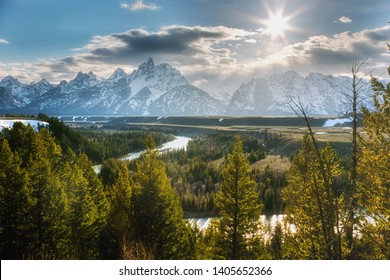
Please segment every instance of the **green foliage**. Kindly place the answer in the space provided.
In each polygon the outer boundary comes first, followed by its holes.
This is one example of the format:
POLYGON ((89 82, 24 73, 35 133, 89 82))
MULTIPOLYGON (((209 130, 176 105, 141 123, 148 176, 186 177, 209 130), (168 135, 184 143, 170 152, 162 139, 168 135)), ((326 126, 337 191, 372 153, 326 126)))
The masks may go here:
POLYGON ((276 260, 280 260, 283 259, 283 251, 282 249, 284 240, 284 235, 282 225, 279 223, 276 224, 269 246, 269 250, 271 254, 272 259, 276 260))
POLYGON ((75 156, 70 150, 64 157, 60 147, 47 129, 40 129, 37 133, 29 126, 25 126, 16 122, 12 129, 3 131, 1 135, 2 140, 0 168, 0 176, 5 179, 0 182, 2 206, 0 216, 2 223, 0 251, 4 259, 14 258, 19 259, 79 259, 90 258, 94 259, 99 257, 99 250, 100 234, 105 226, 107 209, 107 205, 101 184, 93 170, 91 164, 85 155, 75 156))
POLYGON ((110 158, 112 159, 105 160, 102 162, 101 169, 99 176, 102 181, 103 184, 106 191, 110 191, 113 185, 117 179, 123 163, 123 161, 116 159, 110 158))
POLYGON ((337 159, 334 151, 329 145, 318 151, 308 135, 304 135, 302 147, 294 158, 288 174, 288 186, 282 190, 282 194, 283 198, 286 202, 286 219, 288 223, 293 224, 296 228, 293 239, 298 240, 296 249, 298 258, 305 259, 330 259, 341 258, 341 249, 340 218, 342 211, 343 198, 335 187, 334 183, 337 177, 341 175, 340 163, 337 159))
POLYGON ((243 152, 242 141, 238 136, 234 143, 232 152, 228 154, 227 162, 222 171, 222 180, 220 183, 215 202, 218 208, 221 218, 218 226, 220 234, 217 244, 217 254, 224 259, 248 259, 256 257, 256 243, 260 243, 258 234, 259 228, 259 220, 262 206, 258 194, 255 190, 255 182, 251 179, 250 174, 249 163, 243 152))
POLYGON ((30 237, 32 242, 28 245, 29 250, 29 258, 49 258, 64 254, 63 250, 66 245, 66 234, 62 234, 66 231, 66 200, 59 176, 58 171, 61 155, 61 150, 52 137, 47 129, 41 129, 32 139, 29 152, 30 156, 26 165, 26 171, 29 177, 29 188, 31 191, 31 199, 35 202, 30 214, 33 221, 31 225, 30 237))
MULTIPOLYGON (((390 84, 383 84, 373 77, 372 84, 376 109, 372 111, 363 108, 364 132, 359 139, 357 179, 357 191, 352 194, 347 191, 349 187, 348 162, 343 164, 329 145, 321 145, 307 135, 303 139, 301 148, 292 159, 292 165, 287 176, 267 166, 264 170, 250 169, 249 164, 264 158, 264 148, 259 139, 251 134, 243 134, 242 139, 233 139, 233 134, 224 132, 195 137, 186 149, 158 154, 154 140, 159 144, 172 139, 170 135, 159 133, 146 136, 145 131, 99 131, 70 129, 58 119, 40 115, 40 119, 50 122, 50 129, 41 128, 38 132, 17 122, 12 129, 4 129, 0 134, 0 255, 2 259, 102 259, 257 259, 261 258, 284 259, 389 259, 389 211, 390 105, 390 84), (285 213, 284 225, 278 224, 266 239, 259 234, 264 231, 259 221, 261 212, 266 214, 285 213), (219 215, 204 232, 190 226, 183 218, 183 209, 193 215, 219 215), (358 207, 354 207, 353 241, 350 246, 346 232, 351 212, 351 199, 358 201, 358 207), (111 158, 147 148, 138 160, 127 162, 111 158), (91 162, 103 161, 99 178, 92 169, 91 162)), ((283 139, 267 131, 264 141, 269 147, 277 145, 283 139)))
MULTIPOLYGON (((189 142, 186 150, 175 151, 164 153, 161 157, 165 164, 168 176, 180 199, 184 211, 191 213, 196 213, 204 215, 216 215, 215 202, 214 204, 216 188, 221 179, 221 165, 213 162, 223 161, 228 152, 232 149, 232 144, 234 140, 234 135, 227 133, 216 133, 205 136, 199 136, 189 142)), ((243 146, 245 153, 251 161, 256 161, 264 158, 265 156, 263 147, 259 139, 252 135, 248 134, 243 134, 243 146)))
MULTIPOLYGON (((374 77, 371 82, 374 93, 374 98, 375 110, 370 112, 367 108, 363 108, 364 121, 363 122, 366 135, 359 138, 360 150, 358 166, 358 172, 359 176, 358 185, 360 204, 365 210, 370 219, 363 221, 362 228, 363 238, 365 241, 362 248, 358 248, 359 252, 365 256, 364 251, 368 243, 372 245, 376 258, 381 259, 390 259, 390 160, 390 83, 384 84, 374 77)), ((390 66, 388 70, 390 76, 390 66)))
MULTIPOLYGON (((219 159, 227 154, 231 149, 235 134, 225 133, 217 133, 215 134, 211 134, 206 137, 198 137, 188 143, 187 152, 189 158, 192 158, 198 156, 205 161, 215 160, 219 159)), ((260 140, 253 136, 249 134, 242 134, 243 148, 243 152, 250 154, 251 162, 252 162, 265 158, 265 153, 263 147, 260 142, 260 140)))
MULTIPOLYGON (((86 153, 93 162, 102 162, 102 160, 106 160, 112 158, 118 158, 126 155, 132 152, 136 152, 144 150, 146 148, 145 143, 145 139, 148 133, 144 131, 109 131, 101 130, 79 129, 75 131, 84 138, 84 142, 79 146, 79 150, 86 153)), ((152 132, 154 138, 158 146, 174 139, 172 135, 159 132, 152 132)))
POLYGON ((100 257, 99 252, 100 239, 107 222, 108 209, 108 203, 104 193, 102 184, 93 170, 91 163, 85 155, 77 156, 68 153, 64 169, 67 180, 66 184, 69 208, 67 217, 70 231, 71 253, 79 259, 96 259, 100 257))
MULTIPOLYGON (((168 155, 163 155, 162 158, 165 162, 168 176, 171 180, 172 184, 180 198, 184 211, 203 213, 213 213, 214 209, 214 193, 217 182, 218 183, 220 176, 220 169, 204 161, 198 157, 190 158, 186 158, 182 161, 167 160, 168 155)), ((186 157, 186 154, 183 150, 182 152, 186 157)))
POLYGON ((192 258, 191 245, 189 238, 191 234, 191 228, 183 221, 183 212, 180 206, 178 198, 170 184, 163 163, 158 158, 158 152, 155 148, 154 140, 151 135, 147 135, 146 142, 147 149, 141 156, 137 164, 137 169, 135 175, 135 183, 138 188, 135 192, 135 208, 136 238, 145 243, 148 247, 152 248, 154 259, 179 259, 192 258))
POLYGON ((261 198, 264 203, 264 208, 263 213, 267 215, 283 213, 284 209, 283 202, 281 195, 282 188, 287 184, 285 172, 278 172, 273 170, 267 165, 264 171, 259 170, 255 169, 252 170, 252 176, 256 182, 258 186, 258 190, 260 194, 261 198))
POLYGON ((111 246, 110 250, 115 251, 115 256, 111 257, 120 258, 123 254, 122 249, 124 244, 126 244, 134 239, 134 208, 132 198, 132 193, 133 191, 131 186, 129 173, 126 165, 123 161, 119 168, 118 174, 108 194, 110 205, 111 205, 108 220, 109 228, 112 238, 110 246, 111 246))
POLYGON ((0 253, 1 259, 16 259, 20 258, 22 249, 27 246, 24 236, 28 230, 26 226, 28 223, 28 214, 32 207, 33 202, 29 199, 30 195, 28 187, 27 189, 28 180, 26 173, 21 167, 21 161, 20 157, 12 152, 6 139, 4 139, 1 144, 0 157, 0 243, 0 253))
MULTIPOLYGON (((78 154, 85 153, 93 163, 100 163, 111 158, 118 158, 132 152, 140 151, 145 149, 145 145, 144 140, 147 134, 145 131, 118 131, 114 132, 112 131, 85 129, 73 129, 66 125, 59 119, 55 117, 49 117, 40 113, 38 119, 49 123, 49 128, 56 140, 63 150, 71 149, 78 154)), ((159 145, 173 139, 172 135, 159 132, 153 132, 153 136, 158 146, 159 145)))

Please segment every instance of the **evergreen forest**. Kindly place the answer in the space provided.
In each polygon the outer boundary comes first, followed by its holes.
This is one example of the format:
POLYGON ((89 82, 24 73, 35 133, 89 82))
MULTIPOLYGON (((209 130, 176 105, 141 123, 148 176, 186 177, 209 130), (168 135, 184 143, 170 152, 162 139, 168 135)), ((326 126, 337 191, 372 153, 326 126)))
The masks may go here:
MULTIPOLYGON (((257 164, 267 157, 268 148, 280 135, 264 132, 260 137, 252 133, 238 133, 215 131, 194 136, 185 149, 159 153, 155 148, 175 137, 163 130, 139 129, 117 131, 69 127, 57 118, 39 114, 38 119, 48 122, 50 126, 37 129, 16 122, 11 129, 3 129, 0 134, 0 259, 192 259, 273 259, 390 259, 390 84, 384 84, 373 76, 371 80, 375 110, 371 111, 357 106, 358 91, 351 92, 351 109, 353 121, 350 150, 342 155, 329 144, 320 144, 310 126, 305 110, 297 105, 297 114, 307 121, 307 131, 302 138, 298 149, 290 156, 288 168, 277 168, 268 165, 261 169, 257 164), (283 220, 272 229, 263 223, 260 216, 283 215, 283 220), (190 218, 214 217, 207 229, 199 229, 190 218), (144 151, 138 159, 125 161, 118 158, 135 151, 144 151), (362 134, 356 130, 358 115, 363 117, 362 134), (101 163, 101 171, 97 174, 92 167, 101 163)), ((359 68, 353 68, 352 75, 357 74, 359 68)))

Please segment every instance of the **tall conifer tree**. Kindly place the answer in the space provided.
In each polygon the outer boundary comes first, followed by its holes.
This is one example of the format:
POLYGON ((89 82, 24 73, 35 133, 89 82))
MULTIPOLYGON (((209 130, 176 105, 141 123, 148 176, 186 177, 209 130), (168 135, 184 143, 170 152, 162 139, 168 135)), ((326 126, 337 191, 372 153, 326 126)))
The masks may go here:
POLYGON ((219 223, 220 239, 217 243, 217 249, 219 257, 225 259, 247 259, 256 258, 257 251, 255 252, 259 238, 258 234, 259 230, 260 217, 262 206, 260 202, 259 194, 255 190, 255 182, 250 176, 249 162, 244 153, 242 141, 239 137, 236 137, 234 142, 233 151, 228 155, 226 164, 222 171, 222 180, 220 183, 215 202, 219 210, 221 218, 219 223))
POLYGON ((136 233, 136 238, 143 242, 146 246, 151 248, 155 259, 182 259, 191 258, 191 251, 189 239, 190 233, 190 228, 183 219, 183 213, 178 198, 173 189, 167 176, 163 162, 158 159, 158 152, 155 148, 153 137, 149 134, 146 140, 146 151, 142 154, 138 163, 135 175, 135 182, 138 186, 135 196, 136 233))
POLYGON ((20 259, 29 241, 26 238, 30 226, 29 219, 29 214, 32 205, 29 192, 27 185, 28 179, 25 172, 21 167, 21 159, 11 151, 7 139, 3 139, 0 148, 0 255, 1 259, 20 259))
POLYGON ((295 248, 297 257, 303 259, 342 259, 341 230, 340 216, 346 210, 341 208, 343 195, 339 194, 334 183, 337 177, 341 175, 341 171, 340 162, 337 158, 334 150, 328 145, 323 149, 317 150, 309 135, 305 135, 303 139, 302 146, 294 158, 290 169, 288 173, 288 185, 282 192, 283 199, 286 201, 287 222, 296 226, 296 231, 293 235, 295 248))
POLYGON ((125 244, 129 244, 134 238, 134 208, 132 200, 132 188, 130 183, 130 179, 127 166, 124 162, 122 162, 119 169, 118 176, 113 185, 110 189, 111 189, 109 197, 110 205, 110 210, 108 222, 109 224, 109 229, 114 238, 113 242, 117 248, 116 249, 118 255, 125 244))
POLYGON ((68 202, 68 212, 67 219, 70 232, 70 257, 78 259, 96 259, 100 257, 99 245, 100 245, 102 231, 106 227, 109 205, 103 190, 103 186, 93 169, 91 164, 86 155, 77 156, 68 150, 66 162, 64 168, 64 176, 67 178, 66 183, 68 202))
MULTIPOLYGON (((390 154, 390 83, 384 84, 380 82, 377 78, 372 78, 371 82, 374 93, 374 100, 375 110, 371 111, 363 107, 363 127, 366 134, 359 138, 360 148, 361 148, 358 168, 358 172, 360 179, 358 182, 358 188, 361 200, 361 205, 366 211, 366 213, 374 222, 365 219, 363 224, 362 231, 368 238, 374 251, 371 255, 365 255, 363 251, 363 258, 377 258, 390 259, 390 154)), ((390 76, 390 66, 388 70, 390 76)))

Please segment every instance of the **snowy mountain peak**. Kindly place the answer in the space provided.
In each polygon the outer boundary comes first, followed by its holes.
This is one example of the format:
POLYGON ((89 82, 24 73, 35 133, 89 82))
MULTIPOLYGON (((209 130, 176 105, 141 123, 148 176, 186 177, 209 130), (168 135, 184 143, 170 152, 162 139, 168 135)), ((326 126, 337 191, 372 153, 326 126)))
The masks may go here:
POLYGON ((33 94, 40 95, 53 88, 54 86, 47 81, 46 79, 43 79, 38 82, 34 82, 29 85, 26 87, 26 91, 28 91, 30 95, 33 94))
POLYGON ((92 79, 97 80, 97 78, 95 74, 91 71, 89 73, 88 71, 88 76, 92 79))
MULTIPOLYGON (((334 115, 347 112, 349 99, 345 96, 352 92, 348 89, 352 82, 351 78, 330 76, 317 73, 302 76, 293 70, 280 74, 274 74, 251 80, 241 85, 233 94, 226 92, 214 93, 213 97, 204 91, 191 85, 179 71, 169 64, 155 65, 153 59, 149 58, 130 74, 126 74, 124 70, 119 67, 107 80, 98 80, 92 72, 87 73, 79 72, 71 82, 62 81, 56 87, 45 80, 27 85, 10 76, 5 77, 0 83, 0 113, 17 108, 18 112, 29 113, 44 112, 50 114, 89 114, 170 115, 255 115, 260 116, 273 115, 293 115, 290 105, 292 99, 301 101, 309 114, 326 115, 334 115)), ((362 104, 372 109, 372 90, 368 87, 361 90, 362 104)))
POLYGON ((65 80, 63 80, 59 83, 58 87, 62 89, 63 91, 65 88, 68 84, 69 83, 65 80))
POLYGON ((151 72, 155 66, 154 62, 152 58, 148 58, 144 63, 139 66, 138 71, 140 73, 145 74, 151 72))
POLYGON ((157 99, 162 95, 179 86, 189 85, 184 77, 180 73, 180 72, 173 67, 167 64, 162 64, 155 66, 153 59, 149 58, 147 61, 140 65, 138 69, 129 76, 129 80, 131 88, 132 95, 134 96, 146 87, 149 89, 152 94, 150 95, 150 99, 147 103, 149 104, 152 101, 157 99))
POLYGON ((39 82, 35 83, 36 82, 31 83, 31 85, 40 86, 53 86, 45 79, 41 79, 39 82))
POLYGON ((121 68, 117 68, 113 73, 107 80, 107 81, 111 81, 116 82, 126 77, 126 75, 125 71, 121 68))
MULTIPOLYGON (((108 79, 98 80, 92 72, 86 73, 80 72, 70 81, 62 81, 57 85, 52 85, 45 80, 27 85, 4 87, 0 87, 0 94, 2 98, 0 102, 0 111, 14 109, 20 112, 29 112, 33 113, 42 112, 49 114, 113 114, 146 115, 150 114, 161 115, 208 115, 221 114, 224 106, 205 92, 190 85, 177 69, 168 64, 155 65, 153 59, 148 59, 129 75, 122 69, 118 68, 108 79)), ((14 82, 13 77, 7 77, 4 82, 14 82)))
POLYGON ((283 76, 292 77, 298 78, 301 78, 300 74, 298 72, 291 70, 286 71, 284 74, 280 74, 283 76))
MULTIPOLYGON (((305 77, 294 71, 288 71, 282 74, 276 74, 257 79, 253 79, 248 82, 235 91, 227 108, 228 114, 237 115, 292 115, 294 114, 290 106, 291 99, 295 100, 299 99, 309 114, 316 115, 336 115, 344 113, 350 110, 348 98, 348 87, 352 82, 351 78, 343 77, 326 76, 321 74, 311 74, 305 77)), ((361 95, 364 105, 370 108, 373 104, 370 104, 371 89, 368 87, 361 90, 361 95)))
POLYGON ((15 78, 10 75, 7 76, 3 79, 1 80, 0 85, 7 86, 14 85, 12 84, 21 85, 21 82, 20 82, 15 78))
POLYGON ((98 81, 96 77, 93 73, 94 72, 89 72, 88 74, 81 72, 79 72, 75 78, 75 79, 70 82, 71 85, 79 88, 84 87, 93 86, 97 84, 98 82, 98 81))
POLYGON ((80 71, 76 76, 74 80, 91 80, 96 79, 96 77, 91 70, 88 74, 86 73, 84 73, 80 71))

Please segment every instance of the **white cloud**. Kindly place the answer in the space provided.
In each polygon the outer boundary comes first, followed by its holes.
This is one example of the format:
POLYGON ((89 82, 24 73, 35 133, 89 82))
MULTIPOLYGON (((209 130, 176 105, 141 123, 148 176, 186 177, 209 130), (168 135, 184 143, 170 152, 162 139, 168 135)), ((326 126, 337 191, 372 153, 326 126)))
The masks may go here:
POLYGON ((339 22, 346 23, 351 23, 352 21, 353 20, 345 16, 343 16, 339 18, 339 22))
POLYGON ((3 44, 9 44, 9 42, 7 40, 3 39, 0 38, 0 45, 3 44))
POLYGON ((129 9, 130 7, 130 5, 126 3, 121 3, 120 6, 122 9, 129 9))
POLYGON ((361 61, 369 56, 368 64, 366 70, 376 69, 376 73, 381 74, 385 72, 385 67, 381 64, 383 60, 382 56, 388 53, 386 45, 390 34, 390 25, 385 27, 374 29, 368 29, 357 32, 345 32, 331 36, 315 36, 309 37, 306 41, 287 46, 280 51, 272 55, 261 60, 264 65, 274 65, 279 64, 286 68, 294 69, 303 74, 307 74, 311 72, 319 72, 325 74, 329 74, 336 75, 345 73, 346 67, 351 65, 355 61, 361 61))
POLYGON ((130 5, 130 4, 125 3, 121 3, 120 7, 123 9, 129 9, 130 11, 147 10, 156 10, 160 8, 155 4, 153 3, 145 3, 141 0, 136 0, 135 2, 130 5))
POLYGON ((150 56, 158 63, 168 63, 177 68, 189 81, 209 91, 218 91, 221 87, 235 91, 241 83, 260 76, 288 70, 294 70, 304 75, 313 72, 336 75, 345 73, 348 66, 354 61, 359 61, 369 56, 367 71, 377 68, 376 73, 380 75, 384 73, 388 64, 385 63, 390 55, 387 49, 387 43, 390 36, 390 26, 374 29, 368 29, 357 32, 345 32, 329 36, 313 36, 304 41, 286 46, 274 46, 263 30, 254 31, 217 26, 206 27, 200 26, 165 26, 156 31, 150 31, 143 29, 134 29, 115 34, 95 36, 85 45, 73 50, 73 55, 59 60, 40 60, 33 63, 17 64, 0 64, 0 78, 8 75, 12 75, 25 82, 35 81, 45 78, 52 82, 58 82, 63 79, 72 79, 79 71, 88 72, 92 70, 98 77, 106 78, 118 67, 122 68, 129 73, 150 56))
POLYGON ((250 43, 253 44, 257 43, 257 40, 252 38, 253 39, 249 39, 245 40, 246 43, 250 43))

